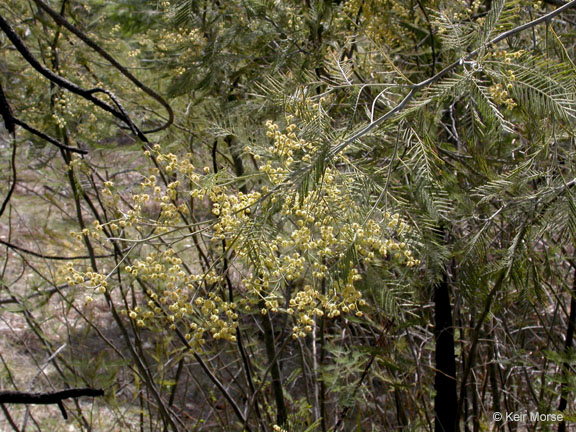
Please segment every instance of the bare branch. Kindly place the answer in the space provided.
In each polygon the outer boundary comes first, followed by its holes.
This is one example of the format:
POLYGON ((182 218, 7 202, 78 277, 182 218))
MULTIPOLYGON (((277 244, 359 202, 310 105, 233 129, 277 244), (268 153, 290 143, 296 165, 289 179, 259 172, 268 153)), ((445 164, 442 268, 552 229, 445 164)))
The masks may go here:
POLYGON ((11 176, 11 182, 9 190, 0 207, 0 218, 7 207, 15 188, 17 180, 16 157, 17 149, 17 145, 14 132, 12 135, 12 152, 10 160, 11 176))
POLYGON ((116 109, 107 103, 93 95, 97 92, 103 92, 110 95, 108 91, 100 88, 96 88, 88 90, 83 88, 53 72, 42 65, 32 54, 22 40, 1 14, 0 17, 0 28, 7 36, 15 47, 26 61, 36 70, 50 81, 88 100, 105 111, 109 112, 127 125, 139 139, 146 143, 148 140, 142 132, 136 127, 128 116, 120 110, 116 109))
POLYGON ((53 145, 61 149, 67 150, 71 152, 82 154, 87 154, 88 151, 66 145, 36 129, 23 121, 13 117, 13 122, 29 132, 39 137, 53 145))
MULTIPOLYGON (((70 260, 79 260, 90 259, 90 256, 63 256, 47 255, 27 249, 4 240, 0 239, 0 244, 4 245, 16 251, 20 252, 41 258, 45 259, 65 261, 70 260)), ((113 254, 109 254, 105 255, 95 255, 95 258, 105 258, 113 256, 113 254)))
POLYGON ((154 129, 143 131, 145 133, 150 133, 160 131, 167 128, 173 123, 174 115, 172 108, 165 100, 165 99, 141 82, 127 69, 123 66, 99 45, 80 30, 51 8, 41 0, 33 0, 35 4, 46 12, 59 24, 67 29, 109 62, 120 72, 140 89, 160 103, 166 110, 168 114, 168 120, 162 125, 154 129))
POLYGON ((76 398, 85 396, 92 397, 104 396, 104 391, 100 389, 84 388, 76 388, 56 392, 36 393, 13 391, 0 391, 0 404, 5 404, 9 403, 14 404, 40 404, 42 405, 57 404, 62 412, 64 419, 68 417, 64 408, 62 401, 69 398, 76 398))
POLYGON ((12 135, 15 131, 14 120, 12 114, 11 108, 6 98, 2 87, 0 82, 0 115, 2 115, 5 127, 12 135))

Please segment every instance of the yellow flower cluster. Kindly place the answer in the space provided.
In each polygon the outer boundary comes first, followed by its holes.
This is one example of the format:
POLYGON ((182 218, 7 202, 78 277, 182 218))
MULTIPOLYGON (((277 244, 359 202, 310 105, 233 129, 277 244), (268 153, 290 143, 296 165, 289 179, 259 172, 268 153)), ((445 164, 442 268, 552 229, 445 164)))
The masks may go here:
POLYGON ((500 61, 503 59, 505 63, 510 63, 514 60, 518 60, 526 54, 526 50, 520 50, 510 51, 503 49, 498 50, 494 50, 489 53, 488 52, 488 56, 496 60, 496 61, 500 61))
POLYGON ((267 131, 266 135, 274 140, 274 144, 271 150, 272 155, 277 157, 273 160, 267 160, 260 170, 268 175, 270 180, 273 185, 277 185, 282 183, 286 179, 286 175, 290 173, 296 161, 309 162, 312 156, 318 147, 318 143, 312 143, 297 137, 295 133, 297 126, 291 122, 294 118, 291 116, 287 116, 287 126, 284 133, 280 133, 278 125, 270 121, 266 122, 267 131))
MULTIPOLYGON (((192 163, 192 154, 188 153, 182 157, 171 153, 162 154, 160 145, 155 145, 152 150, 146 150, 145 155, 150 157, 154 154, 157 162, 163 165, 167 173, 176 173, 187 176, 192 182, 196 183, 200 180, 200 176, 195 173, 195 167, 192 163)), ((152 186, 151 182, 143 182, 143 186, 152 186)))
POLYGON ((214 187, 209 190, 209 197, 213 203, 212 212, 218 219, 213 228, 214 232, 212 238, 214 240, 220 240, 228 238, 233 239, 238 243, 243 243, 252 225, 251 210, 253 205, 257 203, 262 197, 261 192, 254 192, 246 194, 240 191, 236 193, 224 193, 223 188, 219 187, 214 187))
POLYGON ((101 236, 100 235, 98 231, 102 229, 100 224, 96 225, 96 230, 91 230, 87 228, 85 228, 81 231, 78 232, 74 231, 70 231, 70 236, 76 239, 77 240, 81 241, 86 237, 88 237, 93 239, 97 239, 101 236))
POLYGON ((62 129, 67 125, 66 117, 74 114, 73 110, 70 108, 71 104, 70 97, 68 93, 64 92, 60 92, 54 99, 54 106, 53 110, 52 117, 55 121, 58 127, 62 129))
MULTIPOLYGON (((391 260, 400 265, 414 266, 419 263, 412 255, 405 242, 395 240, 408 231, 408 227, 398 214, 384 214, 381 221, 370 219, 360 223, 364 218, 351 192, 353 180, 332 167, 327 167, 318 186, 303 197, 296 191, 281 197, 276 195, 271 198, 272 205, 279 205, 280 209, 274 220, 279 232, 274 236, 238 242, 237 257, 250 264, 255 271, 242 281, 247 292, 256 294, 261 298, 283 298, 282 287, 290 284, 294 290, 285 311, 294 317, 293 335, 300 338, 313 330, 314 317, 325 315, 330 318, 351 312, 361 315, 359 308, 365 305, 362 295, 355 285, 363 279, 357 266, 391 260), (357 261, 350 260, 349 254, 351 250, 357 261), (260 251, 255 257, 253 250, 260 251)), ((319 144, 297 137, 297 127, 289 116, 286 127, 282 132, 277 124, 267 121, 267 136, 273 140, 273 144, 267 147, 267 154, 261 155, 267 161, 260 169, 274 186, 282 185, 305 156, 310 160, 319 149, 319 144)), ((266 300, 262 313, 278 310, 277 301, 266 300)))
POLYGON ((401 44, 404 36, 408 35, 402 21, 406 20, 416 25, 420 22, 420 18, 412 13, 411 8, 404 2, 396 0, 347 0, 344 5, 342 11, 349 19, 356 20, 356 17, 360 17, 365 21, 364 26, 367 36, 374 41, 378 43, 384 43, 388 46, 397 46, 401 44))
MULTIPOLYGON (((154 159, 158 167, 143 178, 138 191, 127 200, 110 200, 118 206, 122 202, 130 203, 129 209, 114 211, 121 216, 104 224, 96 222, 92 230, 85 230, 77 235, 101 236, 104 232, 120 236, 142 236, 151 230, 163 239, 141 258, 133 260, 128 256, 124 270, 145 287, 146 297, 124 312, 139 327, 180 329, 194 350, 200 350, 207 340, 235 340, 239 312, 288 313, 293 319, 293 337, 303 337, 313 331, 317 317, 334 318, 349 312, 362 317, 362 308, 366 306, 359 284, 363 281, 362 273, 367 265, 386 266, 414 266, 418 264, 403 238, 410 229, 399 215, 374 212, 375 217, 369 217, 358 207, 352 177, 333 166, 328 166, 307 193, 295 191, 282 192, 287 179, 299 170, 303 161, 313 162, 322 144, 299 137, 299 128, 290 116, 284 129, 267 121, 267 134, 273 144, 259 147, 260 155, 266 161, 261 168, 262 183, 254 191, 242 193, 224 173, 212 174, 210 168, 196 169, 190 154, 180 157, 174 154, 161 152, 158 146, 146 151, 147 156, 154 159), (207 271, 197 271, 198 255, 182 249, 179 253, 169 245, 180 231, 189 235, 189 226, 183 223, 195 199, 211 205, 202 235, 213 240, 203 245, 221 254, 221 242, 225 245, 229 271, 236 273, 241 281, 234 288, 234 304, 223 296, 225 280, 221 265, 211 265, 207 271), (146 218, 146 207, 160 208, 155 218, 146 218), (162 176, 171 180, 161 182, 162 176)), ((99 293, 107 289, 105 277, 97 274, 72 271, 68 276, 69 283, 82 283, 99 293)), ((104 182, 106 194, 115 195, 112 182, 104 182)))
POLYGON ((507 89, 500 83, 498 83, 493 85, 488 88, 490 94, 496 103, 499 104, 504 105, 507 109, 511 110, 517 106, 516 102, 513 98, 509 96, 507 89))
POLYGON ((191 48, 193 43, 203 41, 201 34, 198 30, 192 29, 178 28, 180 29, 169 31, 165 29, 158 35, 155 43, 158 50, 163 51, 167 51, 174 48, 176 46, 180 46, 186 42, 191 48))
POLYGON ((160 146, 156 145, 153 149, 144 151, 146 156, 153 157, 165 173, 176 178, 166 185, 160 185, 158 179, 160 170, 156 169, 140 183, 141 193, 132 195, 133 209, 125 213, 122 219, 130 219, 133 215, 132 223, 139 222, 153 222, 157 233, 164 233, 177 226, 183 215, 187 215, 190 210, 184 198, 203 196, 200 184, 202 176, 196 172, 196 167, 191 163, 192 155, 187 153, 183 158, 171 153, 164 154, 160 152, 160 146), (149 215, 148 209, 159 207, 159 214, 149 215), (184 183, 191 189, 183 193, 184 183))
MULTIPOLYGON (((124 271, 147 287, 147 299, 123 312, 140 327, 162 327, 182 330, 192 349, 199 350, 206 340, 208 334, 214 339, 235 340, 237 315, 235 311, 236 305, 225 301, 215 294, 223 279, 214 268, 196 275, 182 262, 185 255, 170 248, 158 248, 141 259, 137 259, 125 266, 124 271)), ((250 208, 259 197, 259 193, 230 195, 220 186, 211 184, 208 169, 200 175, 192 163, 190 153, 181 158, 171 153, 161 154, 159 145, 145 152, 146 156, 153 157, 163 173, 168 174, 172 181, 167 184, 159 181, 160 169, 155 169, 141 181, 139 193, 133 194, 128 201, 130 205, 129 210, 121 210, 119 204, 126 200, 112 198, 109 202, 115 204, 114 213, 121 216, 104 223, 94 222, 93 227, 74 234, 79 240, 87 236, 98 240, 105 232, 113 234, 120 230, 126 235, 129 229, 132 235, 141 235, 142 227, 149 227, 162 236, 170 229, 177 230, 187 226, 177 225, 182 215, 187 216, 189 209, 183 200, 211 198, 214 203, 213 213, 220 208, 222 216, 212 230, 214 238, 240 227, 235 218, 245 217, 250 214, 250 208), (160 207, 160 212, 155 219, 146 218, 146 209, 149 205, 160 207)), ((70 265, 62 270, 63 278, 69 284, 82 284, 98 294, 105 292, 107 285, 105 276, 94 272, 82 273, 70 265)), ((103 195, 117 198, 118 192, 113 191, 114 184, 106 180, 103 185, 103 195)), ((89 296, 86 301, 94 300, 89 296)))
POLYGON ((150 254, 143 260, 136 260, 132 266, 126 266, 124 270, 153 288, 147 290, 148 300, 144 306, 139 306, 125 313, 140 326, 159 326, 166 325, 172 329, 178 328, 183 331, 192 348, 198 350, 206 341, 207 332, 212 338, 234 341, 237 324, 238 315, 235 311, 236 305, 224 300, 213 292, 209 292, 207 296, 200 295, 202 284, 210 285, 219 283, 223 280, 214 270, 198 275, 190 274, 183 265, 183 261, 173 249, 168 249, 162 252, 154 252, 150 254))
POLYGON ((200 31, 196 29, 183 28, 173 29, 161 28, 163 29, 150 29, 140 37, 138 42, 139 48, 135 52, 141 52, 148 57, 153 56, 159 59, 173 60, 175 52, 179 61, 174 66, 175 75, 179 76, 186 72, 198 59, 207 41, 200 31))
POLYGON ((75 286, 82 285, 91 291, 91 293, 87 293, 85 300, 87 303, 93 300, 92 295, 97 294, 102 294, 106 292, 108 288, 107 276, 96 272, 83 272, 76 269, 71 261, 64 266, 59 268, 57 272, 57 278, 59 282, 65 283, 71 286, 75 286))

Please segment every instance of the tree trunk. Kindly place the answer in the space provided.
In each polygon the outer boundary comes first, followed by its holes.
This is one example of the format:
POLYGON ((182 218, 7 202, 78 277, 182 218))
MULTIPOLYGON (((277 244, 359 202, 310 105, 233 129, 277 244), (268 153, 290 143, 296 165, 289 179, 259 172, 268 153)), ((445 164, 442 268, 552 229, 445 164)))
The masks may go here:
MULTIPOLYGON (((574 333, 576 322, 576 269, 575 271, 571 296, 570 307, 565 344, 565 351, 567 355, 572 350, 574 333)), ((563 413, 567 407, 567 396, 569 391, 567 387, 567 382, 569 373, 570 365, 565 362, 562 369, 564 379, 561 386, 561 395, 558 410, 563 413)), ((566 425, 565 421, 561 421, 558 426, 558 432, 566 432, 566 425)))
POLYGON ((435 358, 436 367, 435 384, 436 395, 434 403, 435 411, 435 432, 453 432, 457 430, 457 398, 456 369, 452 315, 447 277, 445 273, 443 281, 437 284, 434 288, 435 320, 435 328, 434 333, 436 345, 435 358))
MULTIPOLYGON (((264 336, 268 361, 271 366, 271 383, 274 395, 276 406, 276 421, 277 425, 282 426, 286 424, 288 416, 283 393, 283 388, 280 368, 276 357, 275 340, 270 316, 267 314, 262 317, 262 324, 264 331, 264 336)), ((263 301, 260 306, 264 307, 263 301)))

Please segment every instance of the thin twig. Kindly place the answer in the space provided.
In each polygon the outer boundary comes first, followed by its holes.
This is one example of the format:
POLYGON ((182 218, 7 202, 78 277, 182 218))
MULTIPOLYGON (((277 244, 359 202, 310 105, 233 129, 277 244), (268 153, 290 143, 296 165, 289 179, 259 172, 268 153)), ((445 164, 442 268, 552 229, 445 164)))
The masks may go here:
POLYGON ((20 430, 14 421, 6 407, 5 408, 4 404, 0 404, 0 408, 1 408, 9 423, 15 432, 20 432, 20 430))

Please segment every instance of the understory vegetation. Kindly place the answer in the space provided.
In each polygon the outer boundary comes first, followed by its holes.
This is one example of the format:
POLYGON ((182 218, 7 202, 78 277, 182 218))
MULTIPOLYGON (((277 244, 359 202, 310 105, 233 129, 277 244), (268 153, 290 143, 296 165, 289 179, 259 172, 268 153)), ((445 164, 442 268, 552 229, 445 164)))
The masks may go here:
POLYGON ((10 431, 437 431, 567 431, 574 427, 576 279, 576 1, 480 0, 157 0, 4 0, 0 6, 0 295, 0 390, 39 393, 78 389, 104 390, 102 396, 73 398, 48 406, 1 404, 0 430, 10 431))

